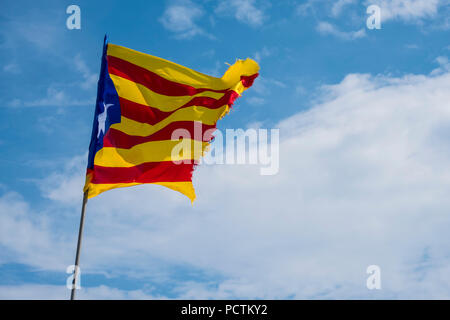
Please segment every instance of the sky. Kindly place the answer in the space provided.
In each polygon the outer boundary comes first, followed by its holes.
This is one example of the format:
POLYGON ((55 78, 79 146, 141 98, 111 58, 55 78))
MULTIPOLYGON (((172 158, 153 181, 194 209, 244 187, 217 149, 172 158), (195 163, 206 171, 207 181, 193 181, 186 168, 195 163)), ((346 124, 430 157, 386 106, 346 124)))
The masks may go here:
POLYGON ((218 129, 276 128, 280 130, 279 173, 271 176, 261 176, 256 165, 199 165, 193 175, 197 198, 193 206, 185 196, 157 185, 145 185, 108 191, 88 201, 81 259, 81 289, 77 294, 80 299, 450 299, 450 108, 450 0, 341 0, 271 1, 267 0, 79 1, 15 1, 3 2, 0 14, 0 265, 0 299, 68 299, 66 268, 74 263, 86 162, 92 125, 103 38, 107 33, 110 42, 176 62, 198 71, 220 77, 235 60, 249 57, 260 63, 260 76, 234 105, 231 113, 218 122, 218 129), (66 8, 73 3, 80 7, 81 29, 68 30, 66 8), (368 265, 380 266, 381 289, 369 290, 366 285, 368 265), (381 8, 381 29, 367 28, 367 6, 374 4, 381 8))

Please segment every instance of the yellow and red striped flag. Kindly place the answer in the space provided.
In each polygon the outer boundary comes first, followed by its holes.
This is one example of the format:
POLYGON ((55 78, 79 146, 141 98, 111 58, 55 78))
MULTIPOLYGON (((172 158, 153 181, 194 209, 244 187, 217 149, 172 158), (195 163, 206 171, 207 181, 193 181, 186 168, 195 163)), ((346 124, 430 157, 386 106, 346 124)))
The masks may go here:
POLYGON ((251 59, 238 60, 219 78, 206 75, 166 60, 116 45, 108 44, 105 37, 100 75, 98 85, 97 99, 84 190, 90 198, 110 189, 148 183, 161 185, 180 192, 194 201, 195 193, 192 183, 192 175, 194 167, 209 145, 212 135, 196 137, 193 130, 200 125, 202 132, 216 128, 216 122, 229 112, 231 106, 237 97, 250 86, 258 75, 259 65, 251 59), (192 152, 182 152, 174 158, 172 150, 181 141, 171 139, 173 131, 183 129, 191 133, 191 139, 184 139, 192 152))

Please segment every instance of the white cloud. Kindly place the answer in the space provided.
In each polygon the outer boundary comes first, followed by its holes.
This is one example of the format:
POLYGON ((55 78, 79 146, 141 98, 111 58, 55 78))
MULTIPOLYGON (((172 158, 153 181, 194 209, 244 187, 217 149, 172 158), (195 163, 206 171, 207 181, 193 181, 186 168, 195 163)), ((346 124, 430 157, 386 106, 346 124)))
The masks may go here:
MULTIPOLYGON (((340 83, 323 87, 320 103, 279 123, 281 137, 279 174, 274 176, 260 176, 258 166, 199 166, 193 175, 198 197, 193 207, 183 195, 157 186, 148 185, 109 191, 89 201, 84 241, 82 268, 87 272, 108 272, 137 277, 173 284, 175 296, 184 298, 450 298, 449 242, 446 235, 450 225, 448 189, 450 182, 450 153, 446 147, 450 138, 450 73, 444 70, 434 74, 397 77, 349 74, 340 83), (173 265, 201 270, 209 276, 203 281, 174 281, 167 270, 173 265), (366 287, 366 267, 372 264, 381 266, 382 291, 369 291, 366 287)), ((75 231, 68 237, 30 222, 39 215, 30 213, 23 200, 13 201, 6 198, 0 208, 1 244, 28 263, 48 266, 55 252, 72 251, 75 231), (25 241, 29 236, 17 241, 17 235, 26 233, 43 232, 35 236, 40 241, 34 244, 25 241)), ((79 217, 79 205, 73 200, 82 193, 70 184, 56 184, 52 199, 66 199, 72 220, 79 217), (73 190, 74 196, 66 195, 67 190, 73 190)), ((62 221, 59 209, 45 218, 62 221)), ((68 168, 68 177, 75 172, 68 168)), ((57 256, 62 262, 68 259, 57 256)))
MULTIPOLYGON (((0 286, 0 299, 5 300, 40 300, 44 299, 49 300, 56 300, 69 299, 70 295, 70 290, 63 285, 24 284, 24 285, 9 286, 5 285, 0 286)), ((141 290, 132 290, 126 291, 101 285, 97 287, 84 287, 76 292, 76 300, 108 300, 110 299, 115 300, 134 299, 132 300, 153 299, 162 299, 165 297, 153 296, 145 293, 141 290)))
POLYGON ((85 172, 87 164, 87 153, 83 155, 75 157, 67 161, 64 165, 64 170, 61 172, 54 172, 44 179, 38 184, 45 198, 62 203, 69 205, 78 205, 81 201, 80 197, 82 188, 83 188, 85 180, 85 172))
POLYGON ((447 0, 353 0, 338 0, 330 4, 330 1, 322 0, 308 0, 296 6, 296 13, 304 16, 312 14, 319 17, 324 18, 324 12, 329 12, 331 16, 335 18, 344 16, 350 19, 364 18, 366 8, 371 5, 378 5, 381 9, 381 20, 382 24, 387 21, 394 20, 415 24, 421 24, 427 20, 440 20, 438 21, 433 21, 433 25, 438 25, 440 29, 448 29, 449 20, 446 16, 445 8, 448 7, 449 1, 447 0), (356 4, 361 5, 357 10, 356 4), (352 4, 354 8, 350 8, 352 4))
POLYGON ((10 107, 60 107, 62 108, 72 106, 82 106, 91 105, 95 103, 95 99, 90 99, 82 100, 73 98, 68 95, 66 90, 52 85, 47 88, 47 92, 45 97, 34 100, 23 101, 17 97, 6 104, 10 107))
POLYGON ((318 32, 324 35, 332 35, 344 40, 353 40, 361 38, 366 36, 366 33, 364 28, 361 29, 356 31, 351 31, 347 32, 339 30, 337 26, 333 25, 330 23, 322 21, 318 24, 316 28, 318 32))
POLYGON ((322 0, 307 0, 296 6, 296 13, 299 15, 305 16, 309 14, 310 12, 314 12, 315 10, 315 6, 322 0))
POLYGON ((340 15, 343 9, 347 6, 355 3, 358 0, 338 0, 337 2, 336 0, 331 8, 331 11, 332 15, 336 17, 340 15))
MULTIPOLYGON (((4 250, 0 259, 0 263, 16 262, 36 266, 45 270, 57 270, 65 267, 64 258, 68 258, 67 253, 64 249, 64 243, 54 240, 57 238, 64 239, 60 230, 53 229, 51 224, 56 221, 50 221, 46 212, 36 212, 30 208, 29 204, 18 194, 13 192, 7 192, 0 197, 0 244, 4 250)), ((65 217, 62 211, 60 218, 65 217)))
MULTIPOLYGON (((60 38, 61 32, 54 23, 50 24, 44 16, 28 16, 17 17, 17 19, 8 21, 5 28, 0 32, 4 35, 5 39, 4 43, 2 45, 3 47, 12 48, 16 47, 18 41, 25 41, 31 44, 39 50, 49 50, 56 42, 60 38), (34 27, 29 27, 31 22, 34 27)), ((59 28, 63 31, 65 29, 59 28)))
POLYGON ((431 72, 432 75, 441 74, 446 72, 450 72, 450 62, 446 56, 440 56, 436 58, 436 61, 439 65, 439 67, 435 69, 431 72))
POLYGON ((406 43, 405 48, 409 49, 413 49, 414 50, 419 49, 419 46, 417 44, 411 43, 413 44, 407 44, 406 43))
POLYGON ((7 106, 12 107, 20 107, 22 105, 22 101, 20 99, 16 98, 12 100, 7 103, 7 106))
POLYGON ((253 121, 249 123, 246 126, 247 129, 259 129, 263 127, 264 121, 253 121))
POLYGON ((264 46, 261 50, 257 51, 254 55, 254 60, 255 60, 260 63, 262 59, 272 56, 275 52, 275 50, 273 49, 269 49, 268 47, 264 46))
POLYGON ((86 64, 86 62, 82 59, 80 54, 77 54, 73 60, 73 64, 78 72, 80 72, 83 78, 83 80, 80 84, 81 88, 85 89, 86 90, 92 89, 96 89, 97 79, 98 81, 98 75, 95 73, 91 72, 91 71, 86 64))
MULTIPOLYGON (((32 100, 23 101, 23 99, 15 98, 8 102, 6 106, 13 107, 39 107, 54 106, 58 107, 79 106, 91 105, 95 103, 94 98, 90 99, 84 99, 72 98, 73 95, 68 93, 73 91, 76 95, 78 92, 74 90, 74 86, 80 87, 85 90, 89 90, 93 92, 96 88, 96 86, 98 75, 90 71, 85 61, 82 59, 80 54, 77 54, 70 62, 81 75, 83 80, 73 84, 69 83, 50 84, 47 89, 46 94, 43 98, 39 98, 32 100)), ((6 65, 4 69, 8 67, 7 71, 12 73, 16 70, 14 66, 6 65)))
POLYGON ((214 65, 213 67, 205 68, 201 68, 199 71, 205 74, 216 77, 222 77, 222 76, 224 72, 228 67, 227 65, 218 61, 215 61, 214 65))
POLYGON ((257 27, 262 25, 266 21, 267 17, 265 11, 265 7, 267 7, 267 3, 262 3, 260 0, 258 3, 254 0, 228 0, 220 2, 215 11, 218 14, 232 15, 239 21, 243 23, 247 24, 253 27, 257 27))
POLYGON ((209 49, 201 53, 201 57, 202 56, 209 58, 213 58, 214 57, 216 53, 215 49, 211 48, 212 49, 209 49))
POLYGON ((249 104, 251 105, 260 106, 258 105, 263 105, 265 103, 265 99, 260 97, 251 97, 247 99, 246 99, 249 104))
POLYGON ((35 51, 34 55, 44 53, 48 56, 55 57, 61 56, 62 52, 59 50, 67 47, 66 43, 60 47, 60 43, 64 43, 65 23, 65 14, 60 14, 60 10, 55 10, 48 7, 47 10, 36 10, 23 6, 22 10, 15 10, 14 19, 2 19, 2 28, 0 28, 0 34, 2 38, 1 48, 12 50, 12 55, 16 57, 16 50, 24 50, 23 44, 27 45, 25 50, 30 49, 35 51))
POLYGON ((425 19, 434 18, 437 14, 440 6, 444 5, 445 1, 439 0, 366 0, 365 5, 370 5, 374 4, 380 6, 381 10, 381 16, 382 22, 390 20, 401 20, 413 23, 417 23, 425 19))
POLYGON ((271 88, 275 87, 282 88, 286 88, 286 84, 280 81, 275 79, 269 78, 263 76, 259 76, 257 82, 256 80, 254 84, 252 87, 252 91, 253 91, 260 95, 269 95, 271 91, 271 88))
POLYGON ((197 35, 207 35, 202 28, 197 25, 196 20, 197 20, 204 16, 204 10, 198 5, 189 0, 180 0, 172 3, 171 5, 167 6, 160 21, 165 28, 170 31, 175 33, 176 37, 180 39, 184 39, 191 38, 197 35))
POLYGON ((7 64, 3 66, 3 71, 7 73, 14 74, 18 74, 22 71, 21 70, 18 64, 13 62, 8 64, 7 64))
POLYGON ((300 84, 295 87, 295 94, 300 95, 305 95, 307 92, 306 88, 300 84))

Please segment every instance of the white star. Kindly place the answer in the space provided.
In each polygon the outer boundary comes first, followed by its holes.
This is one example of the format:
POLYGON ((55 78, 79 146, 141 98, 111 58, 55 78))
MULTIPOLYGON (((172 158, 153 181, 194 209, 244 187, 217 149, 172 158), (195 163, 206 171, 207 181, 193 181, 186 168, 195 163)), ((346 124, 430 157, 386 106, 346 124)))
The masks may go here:
POLYGON ((103 102, 104 107, 104 111, 98 115, 98 132, 97 139, 98 137, 99 139, 101 132, 105 133, 105 125, 107 117, 107 111, 109 107, 115 105, 113 104, 106 104, 103 102))

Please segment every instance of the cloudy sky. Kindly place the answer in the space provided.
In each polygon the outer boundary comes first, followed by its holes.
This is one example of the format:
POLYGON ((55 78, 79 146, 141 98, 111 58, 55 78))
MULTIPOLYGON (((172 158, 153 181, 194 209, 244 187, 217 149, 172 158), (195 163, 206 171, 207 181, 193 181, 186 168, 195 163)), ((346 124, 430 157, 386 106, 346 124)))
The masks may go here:
POLYGON ((450 2, 446 0, 341 0, 273 1, 265 0, 189 1, 54 1, 10 1, 3 3, 0 18, 0 178, 0 299, 34 298, 68 299, 66 268, 74 262, 85 169, 92 122, 103 35, 108 32, 110 42, 159 56, 211 75, 220 76, 235 59, 250 57, 258 61, 262 70, 253 87, 237 101, 232 112, 218 124, 218 128, 280 128, 280 169, 277 175, 261 176, 256 165, 200 165, 193 176, 198 198, 192 207, 188 198, 163 187, 148 185, 109 191, 89 201, 82 249, 80 298, 123 299, 174 298, 375 299, 450 298, 450 59, 450 2), (81 9, 81 30, 66 29, 67 6, 76 3, 81 9), (367 9, 372 3, 381 6, 381 30, 366 28, 367 9), (368 265, 380 266, 382 289, 369 291, 366 284, 368 265))

